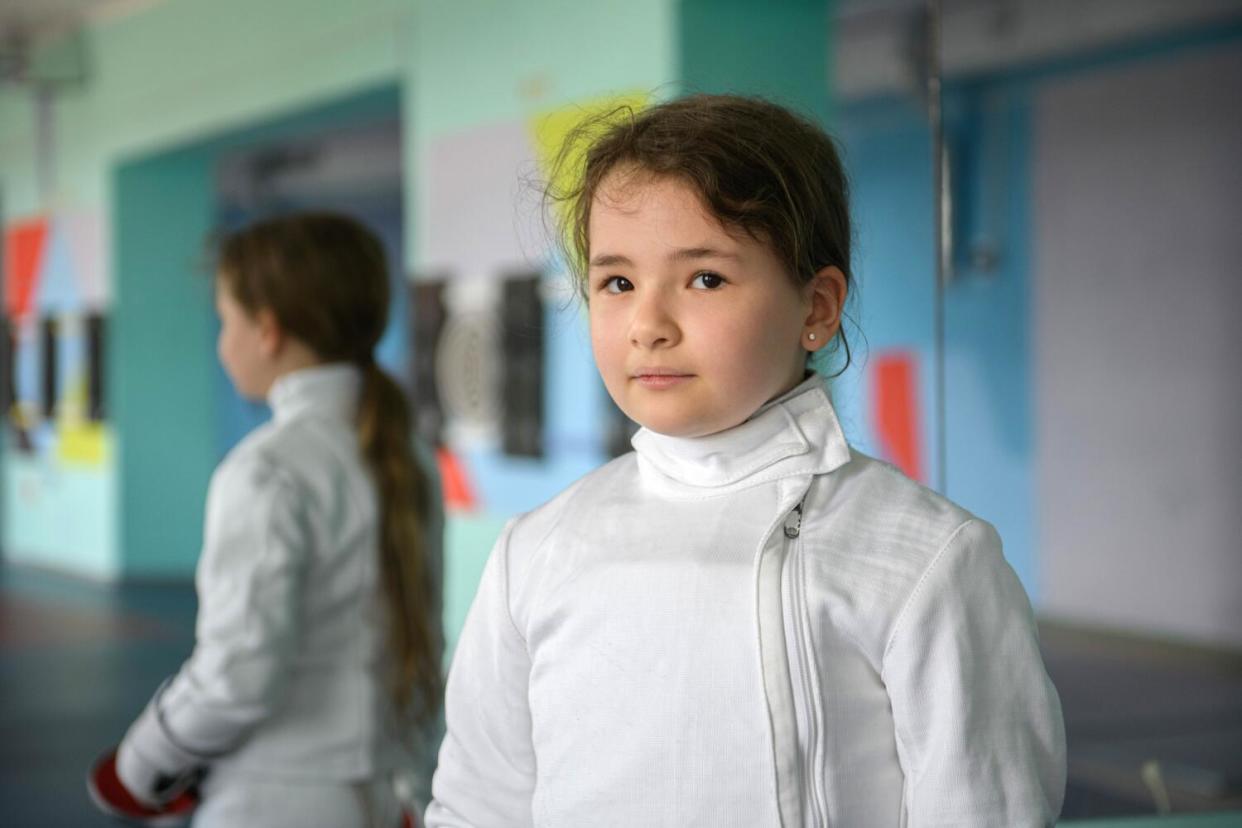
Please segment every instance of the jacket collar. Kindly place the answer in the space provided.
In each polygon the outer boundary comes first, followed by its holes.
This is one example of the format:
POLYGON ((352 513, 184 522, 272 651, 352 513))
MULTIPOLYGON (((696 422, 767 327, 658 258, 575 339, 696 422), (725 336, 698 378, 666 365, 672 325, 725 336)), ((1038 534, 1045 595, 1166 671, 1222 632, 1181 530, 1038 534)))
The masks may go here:
POLYGON ((326 415, 348 420, 355 417, 362 380, 361 369, 351 364, 338 362, 320 365, 291 372, 278 378, 268 393, 268 400, 275 422, 283 422, 308 414, 326 415))
POLYGON ((828 473, 849 461, 850 452, 820 375, 814 373, 795 388, 768 403, 742 424, 715 434, 694 438, 667 437, 642 427, 632 439, 643 479, 664 490, 689 488, 700 495, 711 496, 785 477, 828 473))

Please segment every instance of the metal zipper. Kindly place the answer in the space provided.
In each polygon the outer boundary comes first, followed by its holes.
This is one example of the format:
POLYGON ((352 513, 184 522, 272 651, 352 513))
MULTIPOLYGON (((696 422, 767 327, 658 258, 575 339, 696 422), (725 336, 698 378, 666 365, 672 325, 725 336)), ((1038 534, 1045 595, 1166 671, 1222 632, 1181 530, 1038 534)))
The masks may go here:
POLYGON ((801 523, 804 497, 784 519, 784 534, 787 539, 794 539, 799 536, 801 523))
POLYGON ((806 759, 807 769, 806 779, 809 786, 810 802, 814 826, 826 828, 830 825, 827 814, 821 774, 823 770, 822 753, 827 736, 820 706, 814 692, 817 685, 816 661, 813 655, 806 598, 805 555, 793 555, 792 560, 796 601, 796 624, 799 649, 799 660, 803 670, 803 685, 807 701, 807 713, 811 739, 806 759))
POLYGON ((789 641, 791 645, 791 685, 797 694, 804 712, 807 741, 807 747, 801 758, 804 803, 805 809, 803 827, 820 828, 819 809, 815 794, 814 767, 814 745, 817 735, 808 675, 809 671, 803 645, 803 623, 800 591, 802 587, 798 574, 795 544, 791 543, 786 561, 787 573, 788 606, 790 615, 789 641))
POLYGON ((796 696, 803 695, 801 688, 795 689, 793 681, 798 674, 790 660, 801 656, 799 648, 790 648, 785 625, 783 582, 789 559, 788 539, 782 544, 776 532, 780 527, 786 539, 796 538, 800 532, 802 502, 805 498, 805 490, 792 511, 778 513, 763 536, 758 552, 757 571, 757 603, 761 654, 770 648, 774 657, 779 652, 780 668, 769 671, 767 666, 763 667, 764 685, 772 724, 775 776, 779 824, 785 828, 805 828, 805 769, 797 748, 796 696), (784 744, 780 734, 787 724, 791 728, 787 732, 794 742, 784 744), (794 785, 784 786, 782 780, 794 780, 794 785), (774 543, 778 547, 769 554, 769 545, 774 543), (764 617, 771 620, 765 625, 764 617), (775 607, 770 603, 775 598, 775 607))
MULTIPOLYGON (((822 726, 812 694, 813 687, 809 673, 810 663, 807 652, 807 636, 805 624, 805 587, 800 558, 794 554, 796 545, 791 543, 785 566, 790 566, 792 606, 795 642, 794 654, 797 661, 798 682, 791 681, 791 686, 797 686, 803 695, 810 737, 809 748, 803 762, 803 778, 806 785, 813 827, 828 826, 816 771, 819 743, 823 739, 822 726)), ((805 495, 783 520, 784 536, 791 541, 796 540, 800 535, 805 495)))

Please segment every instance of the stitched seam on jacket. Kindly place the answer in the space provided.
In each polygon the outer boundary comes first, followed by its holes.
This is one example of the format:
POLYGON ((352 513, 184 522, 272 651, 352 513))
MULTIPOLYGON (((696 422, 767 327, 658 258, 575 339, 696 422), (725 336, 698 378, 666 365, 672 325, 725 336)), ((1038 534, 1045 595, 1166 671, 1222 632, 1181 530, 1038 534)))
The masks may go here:
MULTIPOLYGON (((676 492, 668 495, 680 502, 702 502, 735 494, 765 484, 787 480, 793 478, 813 478, 823 475, 831 474, 848 464, 850 460, 831 469, 814 470, 810 469, 801 469, 768 476, 759 476, 753 479, 747 478, 745 486, 738 483, 731 484, 722 491, 712 491, 704 494, 682 495, 676 492)), ((687 484, 679 484, 675 485, 687 486, 687 484)))
MULTIPOLYGON (((208 751, 194 750, 187 747, 176 737, 167 723, 165 713, 161 703, 164 693, 175 677, 175 675, 164 680, 157 689, 154 700, 155 719, 160 731, 167 741, 176 749, 194 759, 211 760, 221 758, 231 752, 232 748, 228 748, 218 751, 208 751)), ((135 746, 136 751, 141 755, 141 751, 135 746)), ((150 761, 148 757, 142 757, 150 761)))
POLYGON ((506 523, 498 540, 499 545, 497 551, 500 555, 500 564, 503 568, 503 573, 502 583, 505 614, 506 619, 515 633, 521 640, 529 658, 529 650, 526 638, 512 616, 511 591, 511 571, 509 555, 510 543, 512 532, 522 516, 518 516, 511 519, 506 523))
MULTIPOLYGON (((970 518, 956 527, 939 549, 922 573, 918 581, 903 605, 894 624, 894 628, 886 644, 881 661, 881 681, 887 685, 885 678, 888 655, 904 623, 906 616, 915 600, 920 594, 930 575, 959 534, 976 520, 970 518)), ((916 758, 910 752, 900 727, 894 718, 894 737, 899 749, 899 755, 904 754, 913 762, 916 758)), ((910 800, 908 789, 912 782, 910 771, 903 767, 903 800, 910 800)))
POLYGON ((931 574, 962 531, 971 525, 977 523, 977 519, 969 518, 954 529, 925 568, 918 581, 903 605, 894 624, 894 628, 886 643, 882 659, 881 679, 887 667, 887 660, 895 640, 900 632, 911 607, 922 591, 931 574))

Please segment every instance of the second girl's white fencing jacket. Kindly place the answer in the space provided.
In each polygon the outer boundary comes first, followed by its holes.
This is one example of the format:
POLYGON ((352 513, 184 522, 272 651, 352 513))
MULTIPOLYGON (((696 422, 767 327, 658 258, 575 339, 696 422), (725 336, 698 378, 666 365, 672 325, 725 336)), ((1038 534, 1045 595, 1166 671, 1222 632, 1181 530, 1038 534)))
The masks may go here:
MULTIPOLYGON (((362 376, 352 365, 332 364, 286 374, 270 390, 273 420, 250 434, 230 452, 212 477, 207 502, 204 543, 196 578, 199 601, 194 652, 177 674, 165 682, 126 735, 118 755, 118 771, 129 789, 148 799, 158 777, 174 777, 193 766, 210 765, 212 773, 289 779, 357 781, 412 763, 418 734, 392 704, 386 600, 381 589, 376 489, 360 452, 354 426, 362 376)), ((425 534, 430 564, 440 572, 440 501, 433 491, 434 516, 425 534)))
POLYGON ((1064 733, 1059 701, 1043 667, 1029 604, 992 527, 883 464, 849 450, 819 377, 813 377, 736 428, 698 439, 671 438, 643 430, 632 440, 636 450, 587 476, 546 505, 510 522, 492 553, 459 643, 448 684, 447 725, 427 820, 433 828, 657 826, 898 828, 1050 826, 1060 810, 1065 780, 1064 733))

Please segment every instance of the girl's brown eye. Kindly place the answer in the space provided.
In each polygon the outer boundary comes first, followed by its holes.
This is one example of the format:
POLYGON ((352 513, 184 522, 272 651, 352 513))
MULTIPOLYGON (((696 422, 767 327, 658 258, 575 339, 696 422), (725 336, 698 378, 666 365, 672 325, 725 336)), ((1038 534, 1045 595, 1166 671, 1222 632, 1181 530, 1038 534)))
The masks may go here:
POLYGON ((712 290, 719 288, 725 281, 723 277, 718 274, 710 272, 704 272, 696 275, 692 283, 705 289, 712 290))
POLYGON ((634 289, 632 283, 626 278, 618 276, 612 276, 605 280, 602 286, 605 291, 611 293, 618 293, 634 289))

